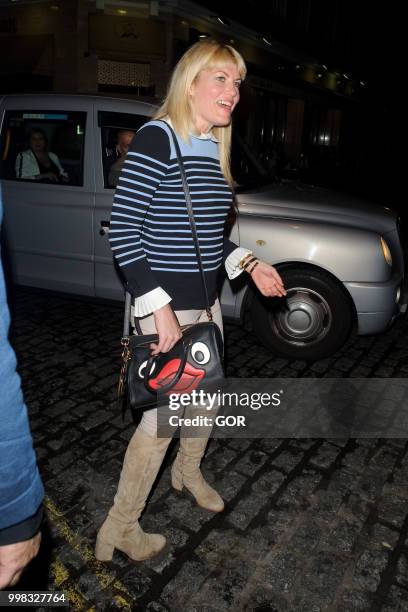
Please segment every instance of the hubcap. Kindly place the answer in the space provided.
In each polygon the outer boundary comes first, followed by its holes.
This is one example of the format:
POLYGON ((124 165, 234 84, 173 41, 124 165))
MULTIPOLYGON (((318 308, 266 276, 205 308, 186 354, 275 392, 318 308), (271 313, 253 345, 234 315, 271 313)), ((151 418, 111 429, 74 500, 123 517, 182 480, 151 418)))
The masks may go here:
POLYGON ((308 288, 300 287, 295 287, 287 291, 286 304, 286 308, 270 314, 271 325, 274 330, 275 334, 287 343, 301 345, 307 344, 310 345, 320 341, 325 337, 331 327, 332 319, 331 310, 327 301, 317 292, 308 288))

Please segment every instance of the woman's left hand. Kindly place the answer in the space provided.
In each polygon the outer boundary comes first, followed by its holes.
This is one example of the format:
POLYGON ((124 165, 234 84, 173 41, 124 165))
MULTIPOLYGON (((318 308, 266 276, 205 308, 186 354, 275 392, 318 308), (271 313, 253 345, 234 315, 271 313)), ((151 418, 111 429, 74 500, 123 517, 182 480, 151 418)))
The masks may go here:
POLYGON ((250 274, 252 279, 259 290, 265 297, 284 297, 286 294, 282 279, 276 269, 272 266, 260 260, 258 263, 250 274))

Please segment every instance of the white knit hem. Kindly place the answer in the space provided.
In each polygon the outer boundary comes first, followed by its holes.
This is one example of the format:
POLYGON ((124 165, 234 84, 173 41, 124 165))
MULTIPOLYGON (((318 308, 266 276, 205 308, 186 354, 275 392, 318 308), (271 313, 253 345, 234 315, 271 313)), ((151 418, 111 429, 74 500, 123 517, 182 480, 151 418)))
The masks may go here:
POLYGON ((152 313, 156 310, 162 307, 170 302, 172 298, 160 287, 154 289, 139 297, 135 298, 134 305, 132 308, 133 312, 133 316, 140 317, 148 315, 152 313))

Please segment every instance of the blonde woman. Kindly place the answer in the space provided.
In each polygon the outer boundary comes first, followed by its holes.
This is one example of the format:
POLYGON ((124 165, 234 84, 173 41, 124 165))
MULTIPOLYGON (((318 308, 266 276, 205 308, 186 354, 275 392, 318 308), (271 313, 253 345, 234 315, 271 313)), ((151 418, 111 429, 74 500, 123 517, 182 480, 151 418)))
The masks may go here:
MULTIPOLYGON (((216 274, 223 264, 231 280, 246 270, 263 295, 283 297, 286 293, 281 278, 273 267, 256 259, 247 248, 238 247, 223 236, 225 220, 232 205, 232 178, 230 169, 231 115, 240 98, 239 88, 246 74, 245 61, 233 47, 206 39, 194 45, 186 52, 174 69, 166 98, 154 119, 143 126, 134 138, 122 170, 115 194, 111 218, 110 240, 115 258, 123 273, 127 289, 134 296, 134 315, 138 317, 143 334, 158 333, 158 343, 151 345, 152 354, 169 351, 181 337, 180 325, 206 320, 205 303, 177 160, 168 125, 174 129, 181 151, 191 195, 209 297, 214 320, 222 331, 222 317, 216 290, 216 274)), ((144 533, 138 521, 171 439, 157 437, 157 410, 150 410, 145 412, 128 446, 114 503, 98 534, 96 546, 96 557, 103 561, 111 560, 115 547, 135 560, 147 559, 162 551, 166 541, 162 535, 144 533)), ((207 426, 199 438, 186 437, 181 430, 179 451, 171 470, 172 485, 179 492, 185 487, 194 497, 199 506, 218 513, 225 507, 222 498, 204 479, 199 468, 211 430, 207 426)))

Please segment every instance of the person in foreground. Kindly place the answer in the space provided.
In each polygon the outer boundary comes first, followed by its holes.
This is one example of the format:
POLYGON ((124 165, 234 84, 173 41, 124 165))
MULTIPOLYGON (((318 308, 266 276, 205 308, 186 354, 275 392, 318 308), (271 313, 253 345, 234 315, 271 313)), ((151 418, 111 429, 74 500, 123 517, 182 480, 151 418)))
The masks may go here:
MULTIPOLYGON (((153 120, 142 126, 134 138, 122 170, 114 198, 109 237, 115 258, 123 273, 127 288, 134 298, 134 313, 144 334, 158 333, 159 342, 151 345, 152 353, 168 352, 182 336, 180 326, 206 320, 205 302, 177 159, 168 126, 174 129, 180 147, 189 185, 213 319, 222 332, 222 316, 216 288, 217 272, 223 263, 231 280, 246 270, 263 296, 282 297, 286 294, 281 278, 274 267, 253 257, 249 250, 235 245, 224 236, 225 219, 233 203, 232 178, 229 165, 231 136, 231 115, 239 100, 239 88, 246 74, 245 61, 233 47, 210 40, 195 43, 182 57, 174 70, 164 102, 153 120)), ((144 560, 156 555, 164 548, 166 541, 162 535, 144 533, 138 521, 171 439, 157 437, 157 409, 145 412, 128 446, 114 503, 98 533, 95 554, 100 561, 111 561, 115 547, 134 560, 144 560)), ((181 430, 179 451, 171 470, 172 486, 179 492, 185 487, 194 497, 198 505, 212 512, 221 512, 225 505, 219 493, 207 483, 201 474, 200 465, 212 427, 200 428, 200 437, 189 437, 181 430)), ((184 417, 197 416, 197 407, 186 406, 184 417)))
MULTIPOLYGON (((38 553, 41 535, 39 530, 42 518, 42 509, 43 489, 38 470, 28 423, 27 412, 23 399, 19 377, 16 371, 16 360, 14 352, 8 341, 9 315, 6 297, 3 271, 0 258, 0 432, 0 589, 15 585, 20 577, 23 569, 38 553)), ((2 205, 0 192, 0 226, 1 228, 2 205)))

